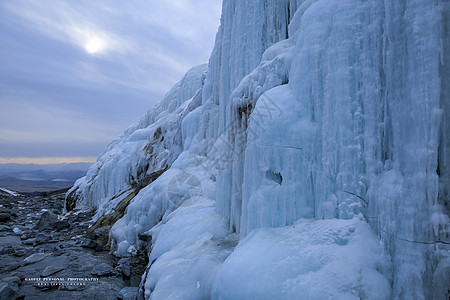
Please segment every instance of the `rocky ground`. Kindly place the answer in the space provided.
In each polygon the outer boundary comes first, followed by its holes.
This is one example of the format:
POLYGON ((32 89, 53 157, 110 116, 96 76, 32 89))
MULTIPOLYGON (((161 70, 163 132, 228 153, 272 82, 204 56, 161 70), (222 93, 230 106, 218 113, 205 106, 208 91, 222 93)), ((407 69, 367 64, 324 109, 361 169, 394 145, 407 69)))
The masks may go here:
POLYGON ((109 254, 107 242, 107 238, 110 227, 101 227, 92 232, 88 229, 91 216, 89 212, 75 210, 63 216, 63 195, 54 195, 48 197, 0 196, 0 300, 9 299, 129 299, 135 298, 141 275, 144 271, 146 265, 145 256, 119 259, 109 254))

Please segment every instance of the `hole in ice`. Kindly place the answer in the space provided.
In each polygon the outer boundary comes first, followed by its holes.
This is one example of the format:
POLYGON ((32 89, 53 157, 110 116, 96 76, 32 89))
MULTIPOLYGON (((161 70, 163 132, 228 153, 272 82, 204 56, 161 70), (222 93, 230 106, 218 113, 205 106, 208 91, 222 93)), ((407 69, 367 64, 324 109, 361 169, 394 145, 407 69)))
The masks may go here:
POLYGON ((280 173, 274 172, 271 170, 267 170, 265 173, 266 178, 272 181, 273 181, 278 184, 281 185, 283 179, 280 173))

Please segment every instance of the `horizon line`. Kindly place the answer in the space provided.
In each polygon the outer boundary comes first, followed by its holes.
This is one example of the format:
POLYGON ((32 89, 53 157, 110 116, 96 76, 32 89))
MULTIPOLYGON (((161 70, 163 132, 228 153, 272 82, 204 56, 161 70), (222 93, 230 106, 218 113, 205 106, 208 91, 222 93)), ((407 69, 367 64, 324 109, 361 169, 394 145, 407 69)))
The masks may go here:
POLYGON ((0 164, 7 164, 11 163, 22 164, 36 164, 40 165, 49 164, 53 164, 76 163, 95 163, 98 157, 90 156, 85 157, 0 157, 0 164))

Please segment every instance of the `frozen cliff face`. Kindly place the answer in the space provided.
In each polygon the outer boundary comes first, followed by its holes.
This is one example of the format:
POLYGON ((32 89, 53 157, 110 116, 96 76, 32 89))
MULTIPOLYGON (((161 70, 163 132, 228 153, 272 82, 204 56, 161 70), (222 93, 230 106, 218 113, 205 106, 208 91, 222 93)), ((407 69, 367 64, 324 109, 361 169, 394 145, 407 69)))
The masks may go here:
POLYGON ((125 132, 110 143, 87 173, 86 177, 77 181, 72 189, 68 191, 66 199, 66 209, 71 209, 76 205, 83 205, 97 210, 96 218, 111 211, 117 204, 123 194, 127 194, 134 190, 138 190, 149 183, 149 175, 169 167, 182 151, 181 122, 187 114, 201 104, 200 94, 207 65, 201 65, 193 68, 187 72, 183 79, 172 88, 161 102, 141 118, 139 122, 129 127, 125 132))
POLYGON ((166 97, 162 103, 110 145, 89 172, 68 194, 80 205, 87 204, 97 209, 97 218, 110 211, 126 197, 133 197, 124 216, 114 224, 110 234, 112 249, 119 256, 131 255, 137 249, 149 249, 150 262, 141 284, 141 297, 155 299, 323 299, 324 295, 338 299, 447 299, 450 273, 449 237, 449 149, 450 7, 448 1, 416 0, 412 1, 262 0, 248 1, 224 0, 221 23, 205 77, 201 77, 204 67, 194 68, 166 97), (145 232, 153 236, 150 244, 139 240, 138 235, 145 232))

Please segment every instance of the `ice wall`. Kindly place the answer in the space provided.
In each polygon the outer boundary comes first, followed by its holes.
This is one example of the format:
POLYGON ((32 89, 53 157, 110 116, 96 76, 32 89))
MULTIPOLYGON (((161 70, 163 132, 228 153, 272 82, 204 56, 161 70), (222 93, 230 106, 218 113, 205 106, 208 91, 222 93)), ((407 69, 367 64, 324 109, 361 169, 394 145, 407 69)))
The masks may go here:
POLYGON ((172 88, 161 102, 143 116, 139 122, 126 129, 123 134, 112 141, 98 158, 96 163, 88 170, 86 177, 77 181, 72 189, 68 191, 66 199, 66 209, 72 209, 68 205, 68 198, 74 204, 95 209, 98 217, 110 211, 116 203, 117 195, 140 187, 146 176, 170 166, 183 150, 180 126, 183 118, 191 111, 201 104, 200 94, 207 65, 205 64, 193 68, 187 72, 183 79, 172 88), (197 91, 199 95, 194 97, 197 91))
POLYGON ((362 213, 385 244, 393 259, 393 298, 433 298, 438 289, 441 296, 447 292, 442 287, 448 279, 448 199, 448 182, 441 166, 447 143, 444 132, 448 132, 448 98, 445 84, 447 76, 445 45, 448 41, 448 3, 433 1, 306 1, 301 3, 289 27, 289 38, 266 51, 260 63, 231 94, 224 138, 228 147, 226 164, 217 181, 217 209, 230 219, 230 229, 245 235, 255 228, 287 226, 300 218, 349 218, 362 213))
POLYGON ((117 256, 127 255, 144 246, 149 247, 151 261, 141 283, 141 297, 156 299, 176 298, 191 299, 294 299, 320 299, 323 289, 319 283, 326 282, 328 295, 341 299, 447 299, 450 273, 449 222, 449 71, 449 2, 436 0, 391 1, 335 0, 258 0, 252 1, 224 0, 221 23, 206 75, 201 77, 205 67, 195 68, 169 92, 161 104, 110 144, 89 172, 69 193, 77 197, 79 205, 87 204, 97 209, 97 217, 109 211, 117 204, 117 194, 132 188, 150 173, 168 167, 166 172, 139 192, 129 205, 125 214, 111 229, 112 249, 117 256), (138 233, 152 234, 152 243, 147 245, 138 239, 138 233), (252 280, 246 281, 238 275, 246 273, 252 280), (271 280, 266 274, 279 274, 271 280))

